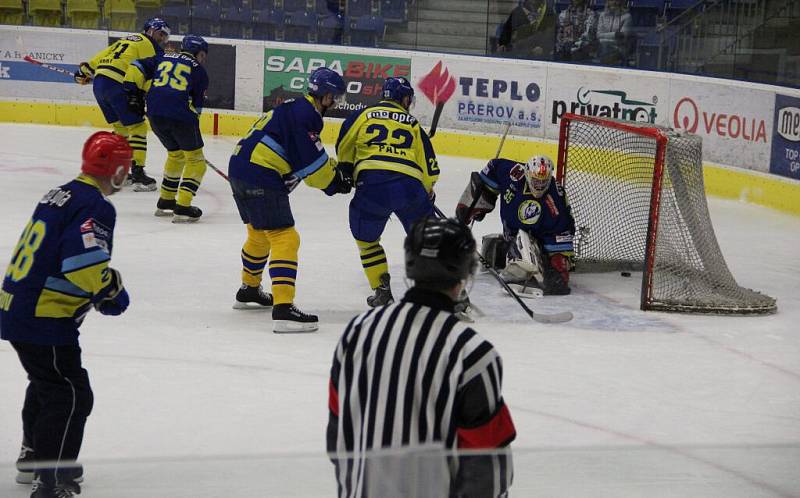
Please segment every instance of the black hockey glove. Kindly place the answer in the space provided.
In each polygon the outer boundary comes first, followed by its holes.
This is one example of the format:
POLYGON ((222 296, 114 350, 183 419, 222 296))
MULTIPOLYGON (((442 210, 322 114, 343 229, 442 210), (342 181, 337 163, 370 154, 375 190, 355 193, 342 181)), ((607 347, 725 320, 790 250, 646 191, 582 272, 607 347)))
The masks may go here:
POLYGON ((91 68, 88 63, 82 62, 77 69, 73 75, 75 82, 79 84, 84 85, 91 83, 93 78, 93 72, 91 68))
POLYGON ((145 96, 144 92, 136 90, 128 90, 127 97, 127 104, 130 111, 138 116, 144 116, 145 112, 145 96))
POLYGON ((123 285, 120 273, 116 269, 108 268, 107 270, 111 276, 111 282, 96 296, 96 300, 94 306, 101 314, 114 316, 122 314, 126 310, 130 303, 129 296, 123 285))
POLYGON ((352 177, 349 177, 342 168, 337 167, 334 171, 334 177, 328 187, 322 190, 326 193, 324 194, 331 196, 337 194, 348 194, 352 189, 352 177))

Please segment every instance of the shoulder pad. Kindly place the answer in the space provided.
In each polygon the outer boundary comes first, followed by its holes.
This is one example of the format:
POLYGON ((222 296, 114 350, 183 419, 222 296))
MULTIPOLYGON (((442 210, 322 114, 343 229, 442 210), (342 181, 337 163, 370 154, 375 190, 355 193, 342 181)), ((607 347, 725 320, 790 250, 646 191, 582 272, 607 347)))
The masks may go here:
POLYGON ((141 35, 137 34, 132 34, 128 36, 125 39, 129 41, 133 41, 136 42, 141 41, 144 39, 141 35))

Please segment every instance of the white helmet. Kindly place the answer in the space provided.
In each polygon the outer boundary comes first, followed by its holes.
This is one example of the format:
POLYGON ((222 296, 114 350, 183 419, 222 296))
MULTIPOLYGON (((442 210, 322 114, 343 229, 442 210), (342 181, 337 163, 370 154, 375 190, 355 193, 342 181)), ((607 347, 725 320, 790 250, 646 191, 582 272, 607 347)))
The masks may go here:
POLYGON ((554 166, 552 161, 546 156, 534 156, 527 161, 525 168, 525 178, 529 188, 534 197, 541 198, 548 189, 553 175, 554 166))

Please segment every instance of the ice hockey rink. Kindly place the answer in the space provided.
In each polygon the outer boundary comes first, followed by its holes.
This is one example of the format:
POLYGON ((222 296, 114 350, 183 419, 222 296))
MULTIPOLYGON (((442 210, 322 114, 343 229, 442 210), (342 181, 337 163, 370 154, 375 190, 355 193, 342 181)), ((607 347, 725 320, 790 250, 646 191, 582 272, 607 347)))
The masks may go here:
MULTIPOLYGON (((576 318, 565 324, 541 324, 531 321, 487 273, 477 276, 471 296, 483 313, 474 326, 498 348, 505 362, 504 393, 518 431, 514 449, 515 480, 511 497, 800 497, 800 236, 800 219, 761 207, 712 197, 709 202, 714 228, 727 263, 739 283, 778 298, 778 314, 764 317, 719 317, 643 312, 638 309, 640 278, 608 274, 573 274, 572 295, 527 301, 538 312, 572 311, 576 318)), ((334 347, 348 319, 363 311, 369 290, 347 222, 348 195, 331 197, 302 185, 290 196, 301 241, 296 304, 304 311, 320 314, 321 329, 315 334, 273 335, 269 312, 230 309, 240 278, 240 250, 245 234, 225 180, 209 169, 195 203, 205 211, 200 223, 180 226, 153 216, 157 193, 121 192, 112 198, 118 214, 112 265, 121 271, 132 302, 127 313, 117 318, 91 314, 81 329, 83 358, 95 391, 95 406, 87 424, 81 457, 87 469, 82 497, 336 496, 332 467, 324 454, 328 375, 334 347)), ((7 260, 39 198, 51 188, 69 181, 78 173, 82 143, 92 129, 0 124, 0 259, 7 260)), ((14 465, 21 439, 20 411, 27 381, 11 346, 0 340, 0 497, 27 498, 30 487, 14 484, 14 465)), ((451 213, 471 171, 481 168, 483 161, 440 156, 441 179, 437 187, 437 205, 451 213)), ((402 226, 393 219, 384 235, 396 297, 404 294, 402 226)), ((207 137, 206 158, 224 170, 235 140, 230 137, 207 137)), ((166 153, 151 133, 148 172, 159 177, 166 153)), ((475 227, 477 236, 500 229, 496 212, 475 227)))

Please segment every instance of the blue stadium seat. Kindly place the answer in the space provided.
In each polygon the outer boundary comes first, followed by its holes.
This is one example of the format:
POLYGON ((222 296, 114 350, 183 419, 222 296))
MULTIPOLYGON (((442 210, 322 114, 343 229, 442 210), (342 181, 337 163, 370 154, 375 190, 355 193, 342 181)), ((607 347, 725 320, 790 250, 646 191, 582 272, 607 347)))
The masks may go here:
POLYGON ((375 14, 373 7, 373 0, 347 0, 346 9, 345 13, 347 17, 371 16, 375 14))
POLYGON ((598 11, 603 10, 605 6, 606 0, 592 0, 591 5, 592 9, 598 11))
POLYGON ((343 14, 340 5, 339 0, 316 0, 315 5, 315 10, 319 16, 331 15, 339 15, 343 14))
POLYGON ((305 11, 309 10, 307 0, 283 0, 283 7, 282 7, 285 12, 290 12, 305 11))
POLYGON ((193 34, 204 36, 216 36, 219 32, 219 22, 221 15, 220 5, 212 1, 194 0, 192 9, 191 30, 193 34))
POLYGON ((232 38, 248 38, 252 37, 252 32, 253 12, 249 5, 233 6, 228 5, 224 8, 220 22, 220 36, 232 38))
POLYGON ((340 9, 338 0, 317 0, 316 5, 316 11, 318 15, 317 36, 318 43, 324 44, 339 45, 341 44, 344 25, 344 17, 340 9))
POLYGON ((383 18, 376 16, 366 16, 352 17, 348 16, 345 21, 346 37, 350 45, 357 46, 377 46, 383 37, 385 25, 383 18))
POLYGON ((386 23, 404 23, 408 18, 408 8, 406 0, 382 0, 380 5, 381 9, 381 14, 386 23))
POLYGON ((274 0, 252 0, 251 6, 253 10, 260 11, 267 11, 272 10, 275 6, 274 0))
POLYGON ((317 17, 316 13, 303 10, 287 12, 284 21, 284 40, 290 42, 315 43, 317 38, 317 17))
POLYGON ((253 23, 253 39, 272 40, 283 39, 282 27, 284 20, 284 11, 273 9, 265 9, 254 12, 253 23), (277 31, 280 26, 280 33, 277 31))
POLYGON ((189 32, 190 11, 188 6, 184 4, 169 4, 162 7, 162 18, 170 24, 173 34, 185 34, 189 32))

